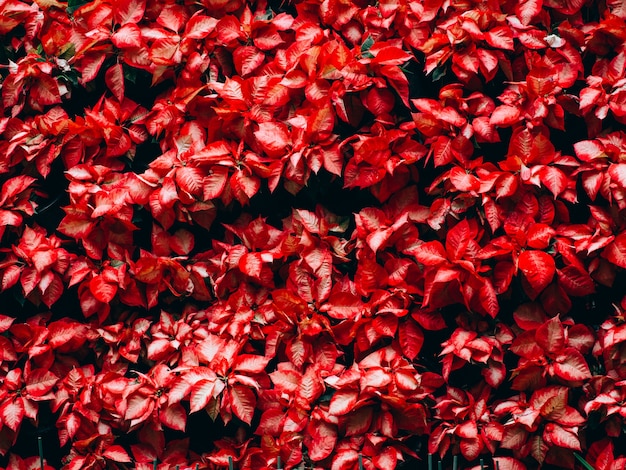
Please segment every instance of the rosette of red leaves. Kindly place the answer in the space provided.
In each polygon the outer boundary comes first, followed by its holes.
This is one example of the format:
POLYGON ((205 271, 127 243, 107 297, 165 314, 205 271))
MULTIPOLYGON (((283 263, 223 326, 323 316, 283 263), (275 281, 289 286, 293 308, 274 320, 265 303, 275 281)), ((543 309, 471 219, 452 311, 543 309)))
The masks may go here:
POLYGON ((598 470, 624 469, 626 397, 626 133, 626 8, 621 1, 305 0, 128 0, 2 0, 0 12, 0 465, 12 470, 39 468, 33 445, 36 435, 43 436, 49 469, 150 469, 157 458, 160 470, 179 466, 260 468, 312 468, 385 470, 415 463, 430 453, 476 468, 480 458, 498 463, 500 469, 573 468, 584 461, 598 470))

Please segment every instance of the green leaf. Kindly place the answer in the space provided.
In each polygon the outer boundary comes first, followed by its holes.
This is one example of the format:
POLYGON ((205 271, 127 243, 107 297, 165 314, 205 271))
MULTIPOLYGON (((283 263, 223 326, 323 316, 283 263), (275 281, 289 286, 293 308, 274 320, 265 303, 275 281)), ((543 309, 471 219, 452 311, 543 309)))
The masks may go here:
POLYGON ((577 460, 588 470, 594 470, 594 469, 582 456, 575 452, 574 451, 574 455, 577 460))
POLYGON ((133 67, 123 64, 124 77, 129 83, 136 84, 138 79, 138 74, 139 70, 133 67))
POLYGON ((374 40, 370 34, 363 43, 361 47, 361 53, 363 54, 368 53, 368 52, 373 44, 374 44, 374 40))
POLYGON ((444 67, 438 67, 433 70, 432 75, 433 79, 432 77, 433 82, 438 81, 443 78, 446 74, 447 73, 447 69, 444 65, 444 67))
POLYGON ((66 12, 70 15, 72 15, 77 9, 86 4, 90 2, 87 0, 68 0, 68 7, 66 8, 66 12))
POLYGON ((75 45, 71 43, 67 43, 61 50, 62 50, 61 55, 60 53, 59 58, 67 60, 71 59, 75 54, 75 45))

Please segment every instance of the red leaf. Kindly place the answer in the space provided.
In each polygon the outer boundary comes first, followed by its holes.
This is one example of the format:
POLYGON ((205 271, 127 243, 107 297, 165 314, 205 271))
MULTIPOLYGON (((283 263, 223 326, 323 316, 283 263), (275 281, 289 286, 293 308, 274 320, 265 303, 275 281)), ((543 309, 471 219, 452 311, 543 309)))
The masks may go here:
POLYGON ((123 447, 119 445, 109 445, 105 450, 102 455, 106 458, 113 461, 118 462, 131 462, 131 459, 129 455, 123 447))
POLYGON ((24 291, 24 295, 27 296, 32 292, 39 282, 40 282, 41 278, 40 274, 35 268, 23 268, 22 273, 20 278, 20 282, 24 291))
POLYGON ((398 340, 401 346, 404 356, 412 362, 418 355, 424 342, 424 334, 416 322, 409 318, 405 322, 400 323, 398 331, 398 340))
POLYGON ((373 416, 373 411, 371 407, 365 407, 357 410, 345 417, 346 429, 346 436, 358 436, 364 434, 370 427, 373 416))
POLYGON ((509 173, 504 173, 498 177, 494 185, 496 192, 496 198, 510 197, 515 194, 519 186, 519 176, 509 173))
POLYGON ((493 318, 495 318, 499 312, 499 304, 497 298, 496 292, 493 285, 490 280, 485 278, 482 283, 481 287, 479 291, 478 299, 482 308, 485 312, 493 318))
POLYGON ((589 172, 584 172, 582 175, 582 183, 585 190, 587 194, 592 201, 595 201, 605 179, 605 173, 598 171, 591 171, 589 172))
POLYGON ((333 395, 331 399, 329 409, 329 413, 339 416, 340 415, 344 415, 352 411, 358 399, 359 392, 355 390, 337 390, 333 395))
POLYGON ((510 27, 506 26, 498 26, 484 34, 485 39, 487 43, 493 47, 498 49, 513 50, 514 48, 513 34, 510 27))
POLYGON ((495 126, 503 127, 507 127, 512 125, 518 122, 520 115, 520 111, 518 107, 507 105, 501 105, 496 108, 492 114, 490 118, 490 125, 495 126))
POLYGON ((471 229, 467 219, 464 219, 459 222, 446 233, 446 251, 450 259, 455 261, 461 259, 465 253, 471 239, 473 238, 471 229))
POLYGON ((56 253, 53 251, 43 249, 45 250, 37 251, 32 255, 32 260, 35 267, 38 272, 42 273, 56 261, 56 253))
POLYGON ((308 446, 309 456, 313 461, 320 461, 330 456, 335 447, 337 439, 337 432, 335 426, 324 422, 315 421, 311 421, 307 429, 309 432, 305 436, 305 444, 308 446))
POLYGON ((320 308, 321 311, 327 312, 330 317, 335 319, 342 320, 354 318, 362 312, 364 308, 363 302, 354 294, 346 292, 333 292, 330 297, 327 303, 320 308))
POLYGON ((551 239, 556 233, 554 229, 548 225, 539 223, 531 225, 526 234, 527 238, 527 246, 540 250, 546 249, 550 244, 551 239))
POLYGON ((259 124, 259 129, 253 133, 266 154, 270 156, 282 156, 286 148, 290 144, 291 140, 286 125, 275 122, 265 122, 259 124))
POLYGON ((122 65, 123 64, 119 63, 112 66, 108 69, 105 74, 105 83, 109 89, 120 103, 124 100, 125 88, 123 70, 122 65))
POLYGON ((568 178, 562 171, 555 167, 545 166, 538 171, 538 175, 543 185, 553 194, 555 198, 561 194, 567 187, 568 178))
POLYGON ((382 451, 375 454, 372 460, 377 469, 384 470, 397 468, 399 450, 398 452, 393 446, 387 446, 382 451))
POLYGON ((3 333, 9 329, 15 320, 15 318, 0 314, 0 333, 3 333))
POLYGON ((258 374, 263 372, 267 366, 269 362, 270 358, 264 356, 249 354, 240 354, 237 358, 235 363, 233 366, 233 370, 240 372, 251 374, 258 374))
POLYGON ((211 168, 210 173, 205 177, 202 184, 203 190, 203 196, 204 200, 209 200, 219 198, 223 192, 228 180, 228 168, 223 166, 216 165, 211 168))
POLYGON ((525 331, 517 336, 513 342, 510 349, 512 352, 522 357, 533 359, 542 355, 545 354, 544 350, 538 345, 535 336, 534 331, 525 331))
POLYGON ((544 441, 549 445, 554 445, 568 449, 581 450, 579 438, 575 433, 557 424, 549 422, 545 425, 543 436, 544 441))
POLYGON ((218 41, 225 45, 242 38, 246 36, 242 29, 240 22, 234 16, 228 15, 220 19, 216 27, 217 31, 217 35, 218 41))
POLYGON ((604 149, 600 144, 600 143, 594 140, 585 140, 574 143, 574 148, 575 152, 579 159, 585 162, 590 162, 596 159, 601 158, 606 156, 604 149))
POLYGON ((506 377, 506 368, 504 364, 500 363, 493 363, 493 361, 489 361, 487 368, 483 369, 481 373, 485 379, 486 383, 490 385, 494 389, 498 388, 504 381, 506 377))
POLYGON ((565 380, 572 381, 583 381, 591 378, 591 373, 589 367, 581 353, 577 350, 573 348, 567 348, 560 357, 559 356, 554 364, 554 370, 556 375, 565 380))
POLYGON ((215 28, 218 22, 219 21, 210 16, 195 14, 190 18, 185 27, 184 37, 190 39, 203 39, 211 33, 215 28))
POLYGON ((215 380, 202 379, 193 384, 190 399, 190 413, 193 413, 205 408, 213 396, 212 395, 215 388, 215 380))
POLYGON ((406 76, 400 68, 396 66, 385 65, 381 67, 381 73, 387 80, 391 86, 397 93, 400 97, 404 105, 408 108, 410 107, 409 100, 409 91, 408 80, 406 76))
POLYGON ((582 296, 589 295, 595 292, 595 283, 588 273, 580 270, 572 265, 565 267, 557 272, 559 283, 567 294, 577 296, 582 296))
POLYGON ((177 186, 191 195, 198 196, 202 193, 203 187, 204 173, 200 168, 188 167, 183 167, 176 170, 175 178, 177 186))
POLYGON ((465 439, 461 439, 460 446, 461 452, 463 456, 468 460, 475 460, 483 450, 484 446, 483 442, 480 438, 476 437, 477 438, 465 439))
POLYGON ((194 237, 192 233, 187 230, 183 229, 179 229, 170 237, 169 242, 170 247, 176 254, 181 255, 187 255, 193 250, 194 246, 194 237))
POLYGON ((26 386, 27 393, 33 397, 41 397, 49 393, 59 380, 57 376, 48 370, 44 369, 35 369, 29 374, 26 386))
POLYGON ((151 398, 140 394, 133 394, 127 401, 127 407, 124 416, 125 420, 133 420, 141 418, 145 418, 146 415, 150 413, 154 406, 154 404, 151 398))
POLYGON ((269 374, 270 378, 276 389, 287 392, 288 393, 292 393, 296 391, 299 385, 302 375, 298 372, 291 370, 287 369, 281 370, 280 364, 278 370, 274 371, 269 374))
POLYGON ((263 254, 258 252, 250 252, 243 255, 239 260, 238 266, 240 271, 245 274, 255 279, 260 280, 264 263, 263 254))
POLYGON ((170 428, 178 431, 185 432, 187 417, 186 411, 180 403, 176 403, 162 409, 159 416, 161 422, 170 428))
POLYGON ((412 253, 417 261, 426 266, 437 266, 448 261, 444 247, 440 242, 435 240, 435 241, 426 242, 421 244, 412 250, 412 253))
POLYGON ((7 399, 0 407, 0 416, 2 419, 3 424, 16 433, 20 426, 25 414, 23 399, 19 397, 15 399, 7 399))
POLYGON ((19 194, 27 189, 36 181, 35 178, 25 175, 21 175, 8 179, 2 186, 2 190, 0 193, 0 206, 3 206, 8 203, 14 203, 19 194))
POLYGON ((535 337, 539 346, 549 353, 553 354, 561 351, 565 345, 565 330, 557 315, 556 316, 547 321, 536 330, 535 337))
POLYGON ((494 464, 501 470, 526 470, 526 466, 518 460, 512 457, 493 457, 494 464))
POLYGON ((251 424, 256 405, 256 397, 253 392, 253 391, 246 387, 235 384, 230 388, 230 396, 233 413, 240 419, 247 424, 251 424))
POLYGON ((513 315, 516 324, 525 331, 537 329, 546 322, 547 318, 539 303, 525 303, 516 309, 513 315))
POLYGON ((465 192, 477 192, 480 188, 480 181, 476 177, 459 167, 455 167, 450 170, 449 177, 450 181, 458 191, 465 192))
POLYGON ((127 0, 127 1, 115 3, 114 16, 116 23, 123 25, 130 23, 138 24, 144 15, 146 4, 146 0, 127 0))
POLYGON ((181 59, 181 53, 179 47, 179 40, 174 37, 163 37, 165 38, 160 38, 154 41, 150 50, 149 55, 150 59, 156 64, 162 66, 172 66, 177 64, 181 59))
POLYGON ((618 183, 621 188, 626 188, 626 163, 621 163, 617 164, 611 164, 609 167, 608 172, 610 176, 612 181, 618 183))
POLYGON ((626 233, 619 233, 615 238, 602 252, 602 257, 606 258, 610 262, 619 267, 626 268, 626 233))
POLYGON ((433 153, 434 162, 436 167, 442 166, 451 163, 454 157, 452 150, 452 141, 448 136, 439 135, 436 139, 431 145, 433 153))
POLYGON ((410 60, 413 56, 400 48, 392 46, 388 46, 378 49, 373 48, 369 51, 376 56, 371 61, 372 64, 387 65, 401 65, 410 60))
MULTIPOLYGON (((46 306, 50 307, 57 302, 63 293, 64 289, 64 284, 62 280, 58 274, 50 272, 48 272, 46 277, 50 277, 49 283, 45 289, 42 293, 41 298, 46 306)), ((43 288, 42 284, 40 284, 40 288, 43 288)))
POLYGON ((258 177, 246 175, 243 170, 238 170, 231 176, 231 185, 236 196, 240 203, 245 203, 245 198, 251 198, 260 190, 260 180, 258 177))
POLYGON ((33 104, 30 105, 45 106, 61 103, 61 98, 58 83, 53 77, 46 75, 40 75, 35 83, 30 90, 30 99, 33 104))
POLYGON ((540 13, 543 5, 543 0, 521 0, 515 8, 516 13, 521 22, 525 25, 529 25, 534 18, 540 13))
POLYGON ((107 304, 112 301, 116 294, 118 289, 118 285, 107 282, 102 275, 98 275, 90 280, 89 287, 91 292, 96 299, 101 302, 107 304))
MULTIPOLYGON (((111 42, 119 49, 140 47, 142 44, 142 38, 141 31, 136 24, 129 23, 124 25, 111 36, 111 42)), ((121 64, 112 67, 120 66, 121 69, 121 64)))
POLYGON ((22 223, 23 217, 18 213, 4 210, 0 210, 0 226, 4 227, 9 226, 18 226, 22 223))
POLYGON ((253 72, 265 61, 265 54, 256 47, 254 46, 240 46, 233 53, 233 60, 238 73, 244 77, 251 74, 253 72))
POLYGON ((369 111, 376 116, 379 116, 387 114, 393 109, 395 103, 393 94, 390 90, 383 88, 372 88, 365 93, 364 100, 364 105, 367 109, 369 111))
POLYGON ((457 427, 455 433, 460 437, 466 439, 475 439, 478 435, 478 429, 477 424, 473 419, 468 419, 458 426, 457 427))
POLYGON ((556 269, 554 258, 547 253, 535 250, 526 250, 520 254, 518 261, 518 266, 533 289, 534 293, 538 294, 550 284, 554 276, 556 269))

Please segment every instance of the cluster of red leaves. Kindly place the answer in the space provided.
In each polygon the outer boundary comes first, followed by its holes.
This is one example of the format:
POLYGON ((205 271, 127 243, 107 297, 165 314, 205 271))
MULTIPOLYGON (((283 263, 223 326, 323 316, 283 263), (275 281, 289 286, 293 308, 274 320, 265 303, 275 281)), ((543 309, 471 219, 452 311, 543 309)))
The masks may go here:
POLYGON ((491 456, 501 469, 574 468, 581 455, 597 470, 617 470, 625 467, 626 361, 626 134, 619 128, 626 123, 626 6, 622 1, 562 0, 293 0, 280 3, 269 0, 92 0, 0 0, 0 455, 7 470, 34 469, 33 432, 59 443, 62 454, 50 457, 65 469, 151 469, 155 458, 161 470, 196 463, 207 469, 225 467, 230 459, 241 469, 307 466, 340 470, 357 468, 388 470, 430 453, 461 456, 468 465, 491 456))

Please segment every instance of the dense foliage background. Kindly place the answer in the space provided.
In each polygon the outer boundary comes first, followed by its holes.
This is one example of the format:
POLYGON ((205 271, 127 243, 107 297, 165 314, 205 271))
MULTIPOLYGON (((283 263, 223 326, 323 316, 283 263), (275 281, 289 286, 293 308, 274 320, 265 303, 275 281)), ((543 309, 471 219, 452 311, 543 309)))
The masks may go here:
POLYGON ((626 3, 618 0, 377 0, 256 0, 92 0, 0 0, 1 67, 0 169, 0 465, 13 470, 36 468, 36 436, 42 436, 49 468, 69 469, 150 468, 157 457, 160 470, 198 462, 201 468, 223 468, 231 456, 237 468, 275 468, 279 456, 287 469, 301 465, 336 470, 356 468, 359 453, 367 470, 423 465, 428 452, 474 467, 481 457, 503 470, 566 468, 624 469, 626 401, 626 133, 626 3))

